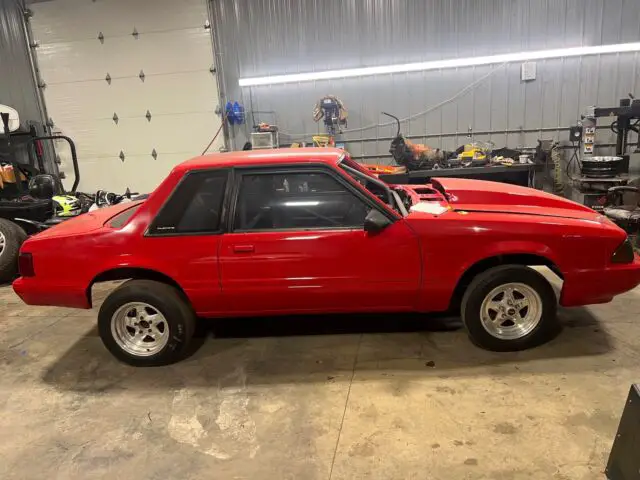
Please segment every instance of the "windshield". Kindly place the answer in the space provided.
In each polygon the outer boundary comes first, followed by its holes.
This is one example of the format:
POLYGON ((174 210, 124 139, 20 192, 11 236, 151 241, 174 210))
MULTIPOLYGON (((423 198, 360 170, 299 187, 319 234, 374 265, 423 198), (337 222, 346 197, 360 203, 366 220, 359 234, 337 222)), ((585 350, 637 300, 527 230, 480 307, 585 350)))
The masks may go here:
POLYGON ((353 179, 361 185, 367 190, 402 215, 406 216, 406 211, 402 203, 386 184, 377 178, 363 167, 347 157, 345 155, 339 163, 340 168, 348 174, 353 179))

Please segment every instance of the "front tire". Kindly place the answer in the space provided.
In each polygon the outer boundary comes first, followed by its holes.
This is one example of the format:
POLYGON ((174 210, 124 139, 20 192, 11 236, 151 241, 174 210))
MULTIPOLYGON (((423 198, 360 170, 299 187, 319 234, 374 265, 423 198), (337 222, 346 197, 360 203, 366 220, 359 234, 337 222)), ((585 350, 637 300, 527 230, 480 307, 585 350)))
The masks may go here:
POLYGON ((554 290, 546 279, 538 272, 528 267, 517 265, 505 265, 490 269, 480 274, 471 282, 462 299, 461 314, 463 322, 473 343, 485 349, 495 351, 515 351, 527 349, 544 343, 552 338, 559 329, 556 318, 557 302, 554 290))
POLYGON ((118 359, 132 366, 155 366, 172 364, 182 359, 186 354, 195 329, 196 320, 195 313, 182 293, 174 287, 164 283, 148 280, 130 280, 118 288, 107 297, 101 307, 98 318, 99 333, 106 348, 118 359))

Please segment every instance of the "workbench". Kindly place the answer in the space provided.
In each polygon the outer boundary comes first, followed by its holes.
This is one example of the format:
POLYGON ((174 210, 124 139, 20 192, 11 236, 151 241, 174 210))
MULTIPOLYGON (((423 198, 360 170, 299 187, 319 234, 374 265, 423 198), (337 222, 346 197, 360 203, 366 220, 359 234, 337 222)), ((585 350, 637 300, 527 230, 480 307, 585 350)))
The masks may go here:
POLYGON ((380 174, 379 178, 389 184, 422 184, 427 183, 432 178, 443 177, 452 177, 485 180, 493 181, 529 187, 534 187, 536 164, 520 164, 518 163, 510 166, 502 166, 504 165, 493 166, 448 168, 444 169, 426 170, 419 170, 396 174, 380 174))

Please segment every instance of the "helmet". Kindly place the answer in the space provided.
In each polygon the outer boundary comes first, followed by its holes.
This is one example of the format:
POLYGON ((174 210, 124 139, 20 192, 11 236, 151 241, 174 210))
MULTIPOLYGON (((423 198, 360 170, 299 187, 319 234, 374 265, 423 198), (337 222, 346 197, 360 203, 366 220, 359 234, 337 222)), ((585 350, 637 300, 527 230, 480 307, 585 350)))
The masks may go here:
POLYGON ((49 199, 53 197, 57 190, 57 183, 54 176, 47 174, 40 174, 32 177, 29 181, 28 186, 29 194, 33 197, 40 199, 49 199))
POLYGON ((56 215, 62 217, 71 216, 75 216, 81 213, 81 203, 78 198, 72 196, 66 195, 59 195, 52 198, 55 207, 56 215))

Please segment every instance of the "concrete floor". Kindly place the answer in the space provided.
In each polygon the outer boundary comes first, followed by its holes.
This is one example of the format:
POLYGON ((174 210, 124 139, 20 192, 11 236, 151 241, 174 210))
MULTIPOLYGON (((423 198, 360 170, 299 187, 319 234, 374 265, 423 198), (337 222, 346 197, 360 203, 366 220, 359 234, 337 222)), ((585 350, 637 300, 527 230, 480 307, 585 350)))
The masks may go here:
POLYGON ((7 479, 305 479, 484 479, 507 480, 542 479, 600 479, 630 384, 640 379, 640 289, 626 294, 608 305, 562 311, 563 332, 550 344, 530 351, 511 354, 488 353, 471 345, 463 332, 443 322, 411 316, 373 316, 219 321, 194 356, 172 367, 139 370, 117 363, 102 346, 95 327, 95 312, 24 306, 7 286, 0 289, 0 478, 7 479))

